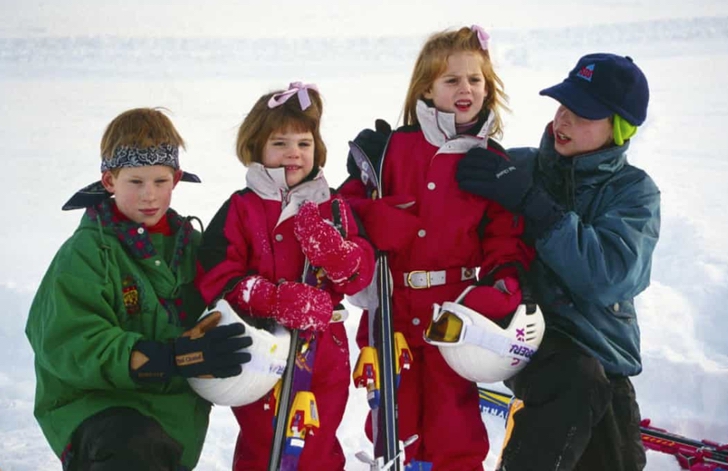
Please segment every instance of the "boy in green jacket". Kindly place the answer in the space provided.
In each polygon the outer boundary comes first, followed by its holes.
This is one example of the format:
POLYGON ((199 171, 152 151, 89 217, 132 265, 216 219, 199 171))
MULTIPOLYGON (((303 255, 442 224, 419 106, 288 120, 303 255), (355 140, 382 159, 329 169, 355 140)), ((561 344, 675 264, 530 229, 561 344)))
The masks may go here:
POLYGON ((25 332, 35 353, 36 389, 34 414, 54 452, 60 457, 64 471, 119 471, 123 470, 174 471, 191 470, 198 461, 207 431, 210 404, 195 394, 187 384, 186 377, 205 375, 224 378, 238 374, 251 355, 238 350, 251 345, 242 325, 216 326, 216 317, 194 326, 205 305, 192 284, 195 273, 195 255, 202 235, 170 207, 172 190, 180 180, 199 182, 198 178, 179 169, 178 149, 185 144, 168 117, 159 110, 144 108, 126 111, 110 122, 101 141, 101 181, 87 186, 71 198, 63 209, 86 208, 78 228, 58 251, 40 285, 29 314, 25 332))

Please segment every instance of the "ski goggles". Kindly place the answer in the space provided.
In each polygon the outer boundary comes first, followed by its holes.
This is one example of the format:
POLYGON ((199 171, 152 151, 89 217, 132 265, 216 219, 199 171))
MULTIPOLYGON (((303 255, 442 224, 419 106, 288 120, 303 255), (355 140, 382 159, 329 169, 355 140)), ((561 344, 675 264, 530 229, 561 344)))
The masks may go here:
POLYGON ((426 341, 434 345, 458 345, 463 343, 466 330, 466 325, 470 323, 468 318, 461 317, 452 310, 444 309, 439 305, 435 304, 434 307, 433 318, 426 330, 424 334, 426 341))
POLYGON ((453 346, 464 344, 467 330, 473 323, 468 314, 478 314, 473 311, 469 313, 463 310, 472 311, 459 303, 464 299, 468 292, 472 290, 474 286, 469 286, 462 292, 454 302, 446 302, 441 305, 434 303, 432 320, 424 333, 424 340, 432 345, 453 346))
MULTIPOLYGON (((493 324, 493 329, 478 325, 473 322, 471 316, 483 317, 478 313, 456 302, 447 302, 442 305, 434 304, 432 321, 424 333, 424 340, 431 345, 441 347, 457 347, 465 344, 472 345, 492 351, 500 356, 516 358, 527 362, 536 351, 535 347, 525 342, 516 339, 514 335, 509 335, 510 326, 506 329, 499 328, 490 320, 483 318, 484 322, 493 324)), ((514 318, 525 315, 526 305, 521 305, 517 308, 514 318)))

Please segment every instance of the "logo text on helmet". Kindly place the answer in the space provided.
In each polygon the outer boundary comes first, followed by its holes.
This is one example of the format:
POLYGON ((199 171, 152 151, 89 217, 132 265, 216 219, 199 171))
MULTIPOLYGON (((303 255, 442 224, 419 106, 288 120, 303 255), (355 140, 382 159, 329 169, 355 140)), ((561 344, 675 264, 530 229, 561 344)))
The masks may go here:
POLYGON ((524 346, 525 345, 512 344, 509 351, 510 354, 526 359, 532 358, 531 357, 535 351, 534 349, 524 346))

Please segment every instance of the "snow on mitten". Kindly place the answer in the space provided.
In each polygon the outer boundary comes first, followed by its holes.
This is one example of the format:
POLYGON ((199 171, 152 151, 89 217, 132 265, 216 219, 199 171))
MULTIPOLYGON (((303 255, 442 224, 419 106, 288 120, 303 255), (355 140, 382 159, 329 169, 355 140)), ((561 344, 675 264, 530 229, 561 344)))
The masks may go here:
POLYGON ((294 329, 303 329, 324 330, 330 322, 333 312, 333 304, 329 293, 306 284, 297 282, 284 282, 277 286, 265 278, 256 275, 246 278, 239 283, 234 291, 232 302, 243 312, 247 311, 254 315, 272 317, 283 326, 294 329))
MULTIPOLYGON (((304 253, 312 265, 323 268, 328 278, 335 283, 341 283, 346 281, 356 273, 361 261, 362 251, 357 245, 345 239, 332 223, 321 216, 317 204, 313 202, 306 202, 300 208, 294 220, 294 233, 299 242, 304 253)), ((339 206, 341 213, 341 221, 344 234, 347 234, 349 215, 347 205, 341 202, 339 206)))
POLYGON ((300 282, 283 282, 278 286, 276 311, 274 317, 280 324, 286 327, 305 330, 310 329, 317 331, 325 330, 330 322, 333 314, 333 305, 332 300, 328 292, 300 282))
POLYGON ((488 318, 492 320, 497 320, 505 317, 515 311, 522 299, 520 285, 517 278, 508 276, 495 282, 493 286, 478 286, 470 291, 465 297, 462 304, 488 318))

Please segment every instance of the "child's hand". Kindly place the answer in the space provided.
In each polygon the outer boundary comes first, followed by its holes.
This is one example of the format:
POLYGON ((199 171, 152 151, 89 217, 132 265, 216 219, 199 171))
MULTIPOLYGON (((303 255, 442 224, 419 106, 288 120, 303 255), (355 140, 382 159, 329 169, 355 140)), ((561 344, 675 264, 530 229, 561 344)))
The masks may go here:
MULTIPOLYGON (((328 278, 335 283, 341 283, 346 281, 356 274, 361 261, 362 251, 356 244, 346 240, 331 222, 326 220, 320 215, 318 205, 312 202, 306 202, 301 207, 294 221, 294 233, 300 244, 302 250, 312 265, 323 268, 328 278)), ((348 207, 342 200, 338 202, 343 233, 346 234, 348 229, 348 221, 351 216, 348 207)))
POLYGON ((262 276, 255 275, 246 278, 238 284, 228 300, 236 306, 241 313, 250 312, 254 315, 274 318, 280 324, 291 329, 312 329, 318 331, 326 329, 333 315, 333 303, 328 292, 303 283, 286 281, 276 285, 262 276))
MULTIPOLYGON (((180 375, 186 377, 209 376, 219 378, 235 376, 241 373, 242 369, 241 365, 250 361, 251 357, 250 353, 238 351, 252 345, 252 339, 248 336, 242 336, 245 332, 245 325, 239 323, 222 326, 217 326, 179 337, 174 342, 174 353, 176 367, 180 375)), ((199 323, 206 323, 205 318, 199 323)))
POLYGON ((458 164, 456 178, 461 189, 497 202, 509 211, 522 214, 527 221, 527 230, 529 238, 538 239, 563 218, 564 208, 554 200, 542 186, 534 184, 532 172, 525 166, 515 164, 504 157, 488 149, 480 148, 472 148, 458 164))
POLYGON ((274 317, 281 325, 293 329, 321 331, 325 330, 330 322, 333 314, 333 304, 329 293, 325 291, 300 282, 283 282, 277 288, 277 297, 274 317))
POLYGON ((222 378, 234 376, 241 373, 243 365, 251 360, 251 353, 239 351, 252 345, 252 339, 245 335, 245 326, 239 323, 222 326, 217 326, 220 317, 219 313, 208 316, 191 329, 173 341, 166 343, 149 340, 142 340, 136 343, 132 352, 129 365, 130 376, 137 381, 162 382, 168 381, 172 376, 179 375, 185 377, 211 377, 222 378))
POLYGON ((510 211, 520 213, 522 204, 526 195, 533 185, 533 176, 528 169, 516 165, 507 158, 489 149, 476 147, 469 150, 466 154, 458 163, 456 177, 460 189, 486 198, 497 202, 510 211))
MULTIPOLYGON (((354 138, 353 142, 358 145, 367 156, 374 167, 378 168, 384 151, 390 135, 392 131, 390 125, 385 121, 378 118, 375 122, 375 130, 364 129, 354 138)), ((353 158, 350 154, 347 159, 347 169, 350 176, 356 179, 360 179, 361 173, 353 158)))
POLYGON ((462 303, 471 309, 492 320, 497 320, 507 316, 516 310, 522 299, 521 289, 518 280, 514 277, 508 276, 504 278, 496 281, 493 286, 479 286, 471 290, 465 297, 462 303))

